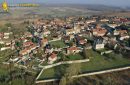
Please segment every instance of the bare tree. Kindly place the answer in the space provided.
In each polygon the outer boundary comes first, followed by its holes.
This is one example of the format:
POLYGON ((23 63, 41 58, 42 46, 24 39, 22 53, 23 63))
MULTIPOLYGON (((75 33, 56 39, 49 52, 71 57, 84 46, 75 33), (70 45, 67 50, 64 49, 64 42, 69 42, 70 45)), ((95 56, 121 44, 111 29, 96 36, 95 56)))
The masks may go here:
POLYGON ((66 85, 67 84, 66 77, 63 76, 60 81, 59 85, 66 85))
POLYGON ((66 70, 66 73, 64 75, 61 79, 59 85, 65 85, 72 84, 74 79, 73 80, 72 76, 77 75, 80 73, 81 69, 81 65, 79 64, 74 64, 70 65, 66 70))

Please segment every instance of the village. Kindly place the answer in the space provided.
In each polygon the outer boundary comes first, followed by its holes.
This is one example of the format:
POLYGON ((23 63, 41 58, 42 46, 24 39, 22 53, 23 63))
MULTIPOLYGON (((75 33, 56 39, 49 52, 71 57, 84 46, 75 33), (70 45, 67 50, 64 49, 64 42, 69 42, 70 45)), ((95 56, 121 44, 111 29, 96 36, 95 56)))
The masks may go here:
POLYGON ((52 64, 56 62, 67 60, 75 60, 79 59, 80 60, 86 58, 88 58, 81 54, 84 54, 82 50, 88 49, 92 49, 98 52, 102 55, 105 53, 109 53, 118 48, 118 51, 122 50, 126 52, 127 50, 127 53, 130 49, 130 40, 129 31, 130 29, 126 27, 129 27, 130 20, 128 18, 110 17, 109 18, 94 16, 96 17, 91 17, 87 18, 81 17, 75 18, 77 17, 69 17, 65 19, 61 19, 55 18, 53 20, 49 20, 39 19, 33 22, 27 27, 28 31, 24 33, 24 35, 18 39, 8 41, 10 35, 12 35, 12 32, 8 33, 0 33, 0 40, 1 38, 0 44, 2 44, 1 51, 9 49, 13 49, 11 50, 17 49, 17 56, 14 56, 9 60, 15 63, 23 65, 28 66, 28 62, 29 64, 35 57, 35 62, 33 63, 42 63, 46 65, 48 64, 52 64), (4 40, 6 41, 1 41, 4 40))
MULTIPOLYGON (((99 54, 103 57, 102 55, 104 55, 109 54, 113 52, 119 54, 117 53, 121 53, 125 55, 129 55, 130 49, 130 18, 122 17, 115 17, 95 16, 92 16, 88 17, 69 17, 63 18, 43 19, 41 18, 29 23, 30 24, 26 27, 27 31, 20 37, 11 39, 10 37, 14 36, 16 35, 12 33, 14 32, 0 32, 0 50, 1 52, 9 50, 13 50, 13 53, 10 53, 10 58, 2 63, 6 64, 10 64, 10 62, 13 62, 16 66, 20 66, 23 68, 29 69, 33 70, 38 71, 42 69, 42 67, 49 65, 53 65, 53 64, 66 61, 70 61, 83 60, 87 59, 89 63, 90 60, 91 62, 91 58, 87 55, 91 55, 89 51, 89 50, 93 50, 95 52, 99 54)), ((7 28, 11 29, 11 26, 7 28)))

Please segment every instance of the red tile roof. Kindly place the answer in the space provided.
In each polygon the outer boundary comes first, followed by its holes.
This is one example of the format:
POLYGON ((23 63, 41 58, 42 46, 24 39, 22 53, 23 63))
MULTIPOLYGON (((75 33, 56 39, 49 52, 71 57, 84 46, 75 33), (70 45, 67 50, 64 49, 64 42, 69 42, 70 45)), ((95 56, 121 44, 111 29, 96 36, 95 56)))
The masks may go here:
POLYGON ((48 42, 48 39, 44 38, 46 39, 42 39, 42 42, 48 42))
POLYGON ((67 50, 78 50, 78 48, 76 47, 69 47, 71 48, 67 48, 67 50))
POLYGON ((87 42, 84 40, 80 40, 79 43, 81 44, 85 44, 87 42))
POLYGON ((29 53, 32 49, 33 51, 36 46, 37 45, 33 44, 31 46, 20 51, 20 55, 21 53, 23 55, 29 53))
POLYGON ((97 36, 101 34, 105 35, 107 31, 106 29, 98 28, 92 30, 93 32, 97 32, 97 36))
POLYGON ((124 34, 128 32, 125 30, 119 30, 120 35, 121 34, 124 34))
POLYGON ((52 53, 50 57, 53 59, 58 56, 54 53, 52 53))
POLYGON ((25 47, 30 46, 34 43, 30 41, 28 42, 24 42, 23 45, 25 47))
POLYGON ((0 35, 0 37, 4 37, 4 33, 1 32, 0 35))

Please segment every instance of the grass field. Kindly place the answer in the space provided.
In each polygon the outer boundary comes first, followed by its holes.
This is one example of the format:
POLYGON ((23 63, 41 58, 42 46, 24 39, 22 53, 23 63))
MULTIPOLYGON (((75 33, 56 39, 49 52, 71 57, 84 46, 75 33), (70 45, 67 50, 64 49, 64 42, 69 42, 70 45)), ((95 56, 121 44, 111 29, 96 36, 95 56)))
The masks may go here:
POLYGON ((78 53, 79 54, 73 54, 66 56, 67 60, 79 60, 84 59, 83 56, 78 53))
POLYGON ((0 65, 1 63, 0 70, 0 77, 2 75, 6 75, 9 71, 8 72, 9 67, 5 65, 2 64, 2 62, 4 62, 9 59, 9 54, 14 51, 10 50, 4 50, 6 51, 1 51, 0 54, 0 65))
MULTIPOLYGON (((96 52, 92 51, 93 50, 89 50, 86 52, 91 53, 89 57, 90 57, 90 61, 85 63, 80 64, 82 65, 81 69, 82 73, 97 71, 108 69, 113 68, 120 67, 128 65, 130 65, 130 59, 127 59, 122 56, 123 55, 112 53, 105 56, 102 56, 96 52)), ((39 79, 39 80, 44 79, 56 78, 60 78, 61 75, 62 77, 62 73, 59 71, 63 71, 66 69, 66 65, 61 65, 56 67, 55 67, 45 70, 39 79), (64 70, 60 70, 63 69, 64 69, 64 70)))
POLYGON ((60 41, 56 41, 49 43, 54 47, 61 48, 66 46, 63 41, 59 40, 60 41))

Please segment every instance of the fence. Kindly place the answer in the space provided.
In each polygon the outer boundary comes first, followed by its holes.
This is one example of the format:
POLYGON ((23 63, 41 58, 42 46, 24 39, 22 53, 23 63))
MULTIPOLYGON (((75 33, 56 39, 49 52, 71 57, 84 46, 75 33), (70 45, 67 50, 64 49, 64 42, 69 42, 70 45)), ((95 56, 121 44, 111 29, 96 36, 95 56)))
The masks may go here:
MULTIPOLYGON (((72 78, 76 78, 85 76, 89 76, 94 75, 107 73, 119 71, 130 69, 130 66, 126 67, 120 68, 105 70, 97 72, 87 73, 78 75, 72 76, 72 78)), ((61 79, 50 79, 46 80, 36 80, 35 84, 36 83, 50 82, 59 80, 61 79)))

